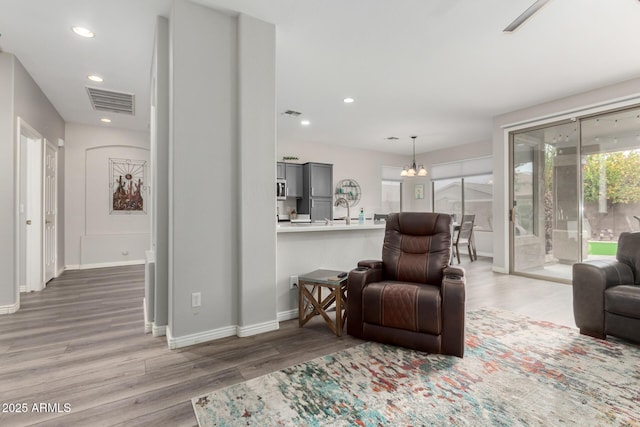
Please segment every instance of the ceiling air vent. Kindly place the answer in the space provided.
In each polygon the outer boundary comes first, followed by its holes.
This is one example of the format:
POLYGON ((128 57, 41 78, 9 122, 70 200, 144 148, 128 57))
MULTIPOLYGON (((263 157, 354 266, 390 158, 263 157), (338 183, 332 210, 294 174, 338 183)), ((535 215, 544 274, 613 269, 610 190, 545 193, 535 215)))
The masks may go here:
POLYGON ((112 112, 123 114, 134 115, 134 95, 127 93, 117 92, 94 88, 90 87, 86 87, 92 106, 94 110, 112 112))
POLYGON ((393 140, 397 140, 400 138, 393 136, 391 136, 384 139, 391 140, 391 141, 393 140))
POLYGON ((291 110, 287 110, 283 112, 282 115, 284 115, 292 117, 297 117, 301 115, 302 113, 297 111, 291 110))

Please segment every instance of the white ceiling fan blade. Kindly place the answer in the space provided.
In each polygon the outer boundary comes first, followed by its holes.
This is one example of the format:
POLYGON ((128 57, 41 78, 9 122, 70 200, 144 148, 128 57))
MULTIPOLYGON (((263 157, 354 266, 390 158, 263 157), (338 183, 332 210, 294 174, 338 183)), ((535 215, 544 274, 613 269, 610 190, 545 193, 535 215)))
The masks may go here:
POLYGON ((522 24, 527 20, 534 14, 550 0, 538 0, 527 9, 502 31, 504 32, 512 32, 518 28, 522 24))

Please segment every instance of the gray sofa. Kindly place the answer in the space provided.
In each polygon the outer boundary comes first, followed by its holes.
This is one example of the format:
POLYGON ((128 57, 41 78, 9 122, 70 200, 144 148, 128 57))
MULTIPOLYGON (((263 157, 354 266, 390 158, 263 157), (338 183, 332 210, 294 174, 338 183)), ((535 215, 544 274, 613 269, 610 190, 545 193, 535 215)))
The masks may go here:
POLYGON ((575 321, 582 334, 604 339, 609 335, 640 343, 640 232, 624 232, 619 236, 616 260, 595 260, 573 264, 573 306, 575 321))

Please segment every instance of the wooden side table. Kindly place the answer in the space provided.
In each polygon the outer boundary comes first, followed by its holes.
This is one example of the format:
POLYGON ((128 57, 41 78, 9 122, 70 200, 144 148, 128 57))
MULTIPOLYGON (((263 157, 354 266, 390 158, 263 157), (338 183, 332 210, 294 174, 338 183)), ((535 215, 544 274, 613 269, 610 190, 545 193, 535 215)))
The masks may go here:
POLYGON ((347 276, 338 280, 335 280, 342 271, 326 270, 317 270, 303 275, 299 275, 298 280, 299 325, 301 327, 305 324, 313 317, 317 315, 321 315, 334 333, 341 337, 346 317, 346 292, 347 276), (327 314, 327 310, 335 301, 335 321, 327 314), (322 288, 328 289, 329 293, 326 297, 322 298, 322 288))

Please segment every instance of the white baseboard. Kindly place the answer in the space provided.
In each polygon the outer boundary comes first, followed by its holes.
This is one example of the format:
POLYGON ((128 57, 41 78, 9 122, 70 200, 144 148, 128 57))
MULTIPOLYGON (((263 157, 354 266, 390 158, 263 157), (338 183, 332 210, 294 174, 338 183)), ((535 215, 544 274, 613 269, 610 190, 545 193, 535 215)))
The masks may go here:
POLYGON ((147 315, 146 298, 143 298, 143 303, 144 323, 144 332, 149 334, 152 330, 152 323, 147 320, 147 315))
POLYGON ((167 326, 166 325, 160 326, 156 326, 154 321, 151 325, 152 329, 152 336, 157 337, 166 335, 167 326))
POLYGON ((64 271, 65 269, 64 267, 60 267, 57 272, 55 276, 56 278, 60 276, 64 271))
POLYGON ((492 271, 497 273, 508 274, 508 272, 506 268, 502 267, 492 266, 492 271))
POLYGON ((298 308, 290 310, 277 313, 277 318, 278 322, 295 319, 299 317, 298 308))
POLYGON ((178 337, 173 337, 170 329, 167 325, 166 332, 167 342, 169 349, 175 349, 185 347, 218 339, 236 335, 237 329, 235 325, 216 329, 178 337))
POLYGON ((279 329, 279 324, 277 320, 273 320, 257 324, 245 326, 237 326, 237 331, 236 333, 238 337, 246 337, 272 331, 279 329))
POLYGON ((45 289, 47 284, 44 282, 42 282, 39 289, 38 289, 31 291, 28 290, 26 285, 22 285, 19 287, 19 291, 20 293, 35 292, 39 292, 45 289))
MULTIPOLYGON (((173 341, 173 339, 170 328, 167 324, 166 329, 166 334, 165 334, 167 342, 169 349, 172 349, 171 344, 173 341)), ((174 346, 173 348, 175 348, 174 346)))
POLYGON ((0 306, 0 315, 3 314, 11 314, 17 312, 20 307, 20 301, 18 300, 17 302, 13 304, 0 306))
POLYGON ((245 326, 232 325, 216 329, 178 337, 173 337, 169 326, 165 326, 153 327, 154 336, 166 335, 169 349, 175 349, 211 341, 231 336, 246 337, 279 329, 279 324, 277 320, 257 324, 245 326))
POLYGON ((79 264, 69 265, 65 266, 64 270, 78 270, 99 268, 114 267, 124 266, 137 265, 145 264, 145 259, 139 260, 124 261, 114 262, 97 263, 89 264, 79 264))

